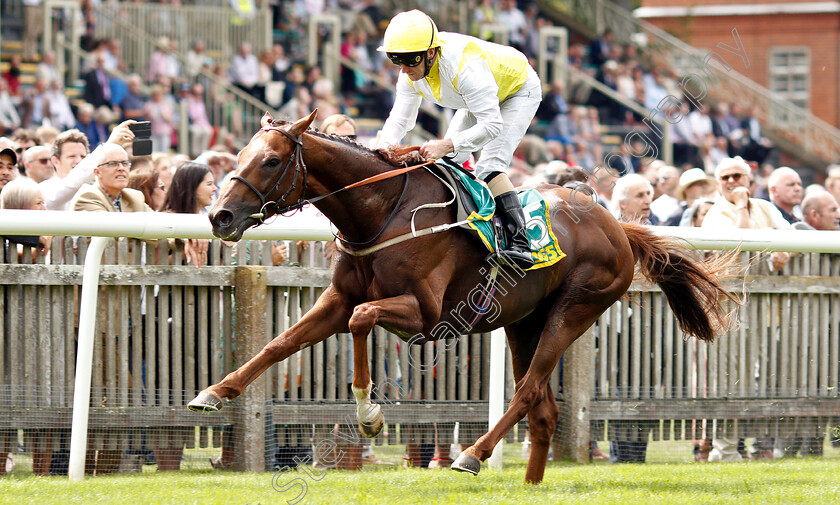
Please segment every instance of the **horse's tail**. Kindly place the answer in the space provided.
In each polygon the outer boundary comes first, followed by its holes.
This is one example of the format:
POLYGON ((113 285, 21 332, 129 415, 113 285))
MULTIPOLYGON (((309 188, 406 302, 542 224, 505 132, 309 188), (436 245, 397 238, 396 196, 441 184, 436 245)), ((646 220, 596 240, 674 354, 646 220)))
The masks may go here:
POLYGON ((726 313, 721 303, 724 296, 737 304, 741 303, 736 297, 724 289, 718 279, 718 274, 731 265, 737 253, 726 255, 716 260, 704 262, 694 261, 670 239, 658 236, 643 226, 626 223, 621 223, 630 243, 634 257, 639 264, 642 274, 650 281, 659 285, 666 297, 677 319, 682 331, 703 341, 710 342, 730 328, 732 313, 726 313))

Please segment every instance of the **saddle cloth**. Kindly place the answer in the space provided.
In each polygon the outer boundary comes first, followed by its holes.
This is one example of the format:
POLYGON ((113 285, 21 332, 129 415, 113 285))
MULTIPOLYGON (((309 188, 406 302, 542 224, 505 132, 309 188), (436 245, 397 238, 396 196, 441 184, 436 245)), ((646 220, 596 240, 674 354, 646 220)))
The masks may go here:
MULTIPOLYGON (((471 174, 459 168, 439 163, 428 167, 456 189, 457 220, 466 222, 460 226, 476 235, 491 253, 495 252, 498 245, 504 248, 504 234, 499 226, 493 223, 496 207, 492 194, 488 188, 471 174)), ((560 248, 556 237, 551 228, 548 204, 535 189, 518 190, 519 199, 523 206, 526 219, 527 234, 535 264, 527 270, 533 270, 550 266, 556 263, 566 256, 560 248)))

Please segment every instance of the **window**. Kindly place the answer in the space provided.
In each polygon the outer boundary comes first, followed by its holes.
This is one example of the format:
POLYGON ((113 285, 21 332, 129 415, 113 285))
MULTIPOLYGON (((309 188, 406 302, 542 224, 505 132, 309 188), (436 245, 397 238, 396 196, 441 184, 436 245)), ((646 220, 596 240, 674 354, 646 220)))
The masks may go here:
POLYGON ((806 110, 809 110, 810 92, 810 56, 808 47, 778 47, 770 49, 769 66, 769 89, 780 98, 784 99, 806 110))

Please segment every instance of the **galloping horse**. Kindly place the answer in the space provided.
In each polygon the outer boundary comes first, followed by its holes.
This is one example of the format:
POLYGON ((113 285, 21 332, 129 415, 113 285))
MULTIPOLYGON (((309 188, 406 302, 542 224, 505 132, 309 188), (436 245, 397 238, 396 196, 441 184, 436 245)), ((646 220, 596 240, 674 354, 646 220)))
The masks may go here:
MULTIPOLYGON (((336 333, 349 331, 353 338, 354 366, 353 388, 361 431, 367 436, 376 436, 384 423, 379 407, 370 401, 371 382, 367 353, 367 335, 376 324, 413 343, 440 338, 439 323, 462 329, 458 312, 472 289, 485 285, 487 248, 467 232, 452 229, 411 238, 412 227, 425 230, 456 221, 454 206, 432 206, 416 211, 425 204, 452 200, 450 189, 427 169, 398 172, 394 151, 371 151, 349 140, 308 129, 318 110, 294 123, 276 122, 267 113, 262 119, 262 127, 240 153, 238 171, 224 187, 209 215, 215 236, 238 241, 244 231, 276 213, 281 214, 311 201, 340 230, 331 283, 300 321, 268 343, 261 352, 217 384, 204 389, 189 405, 193 410, 217 411, 226 399, 232 399, 272 365, 336 333)), ((534 483, 542 481, 551 437, 560 412, 547 380, 563 353, 599 316, 629 289, 637 261, 644 277, 659 284, 685 333, 709 342, 729 324, 719 299, 729 295, 717 281, 718 266, 696 263, 667 240, 641 226, 619 222, 598 204, 571 219, 571 190, 545 184, 536 188, 549 203, 553 229, 566 231, 558 240, 566 257, 551 266, 525 272, 496 299, 499 309, 492 320, 483 318, 465 333, 487 332, 504 325, 512 355, 516 391, 505 414, 494 427, 459 455, 452 468, 476 474, 499 440, 527 414, 532 442, 525 480, 534 483)))

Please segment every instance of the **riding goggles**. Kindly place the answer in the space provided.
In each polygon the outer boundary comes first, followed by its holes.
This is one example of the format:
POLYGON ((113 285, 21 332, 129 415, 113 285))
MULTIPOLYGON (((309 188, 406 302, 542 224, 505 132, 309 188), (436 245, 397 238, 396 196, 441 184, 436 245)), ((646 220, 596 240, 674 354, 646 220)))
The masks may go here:
POLYGON ((421 52, 401 53, 387 53, 388 58, 396 65, 405 65, 409 67, 416 67, 422 62, 426 51, 419 51, 421 52))

